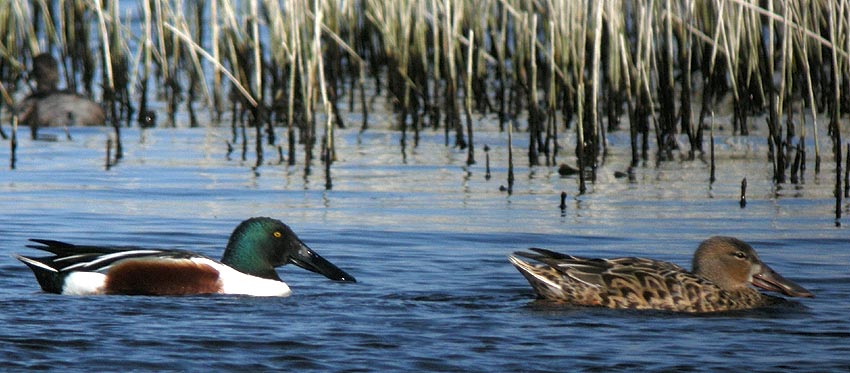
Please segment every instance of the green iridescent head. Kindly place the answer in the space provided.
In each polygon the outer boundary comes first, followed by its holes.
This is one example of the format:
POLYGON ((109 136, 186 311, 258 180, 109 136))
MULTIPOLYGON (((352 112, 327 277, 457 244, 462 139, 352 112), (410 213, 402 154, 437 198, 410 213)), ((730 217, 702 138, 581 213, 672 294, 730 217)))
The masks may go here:
POLYGON ((332 280, 356 282, 355 278, 320 256, 302 242, 290 228, 279 220, 266 217, 256 217, 245 220, 237 226, 231 235, 224 253, 221 262, 243 273, 269 279, 280 280, 275 268, 290 263, 306 269, 323 275, 332 280))

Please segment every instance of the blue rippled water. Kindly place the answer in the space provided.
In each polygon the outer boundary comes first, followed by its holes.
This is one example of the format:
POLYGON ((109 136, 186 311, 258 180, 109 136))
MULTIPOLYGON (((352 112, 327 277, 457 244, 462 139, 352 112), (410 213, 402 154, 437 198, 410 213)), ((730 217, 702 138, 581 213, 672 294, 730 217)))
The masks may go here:
MULTIPOLYGON (((829 371, 850 369, 850 276, 850 240, 845 226, 834 226, 831 175, 808 175, 804 185, 770 186, 770 165, 760 156, 739 156, 765 153, 760 140, 733 138, 719 144, 726 158, 718 169, 718 181, 709 188, 706 164, 698 161, 639 166, 634 182, 612 176, 628 166, 613 134, 611 155, 587 195, 578 196, 576 179, 558 177, 556 168, 519 166, 513 195, 499 191, 506 178, 505 136, 494 131, 475 134, 478 144, 490 143, 493 179, 484 180, 483 152, 474 166, 464 167, 465 152, 442 146, 442 133, 425 134, 418 148, 401 157, 396 131, 340 131, 337 148, 340 159, 332 168, 333 189, 325 190, 321 167, 305 177, 302 166, 267 164, 252 171, 253 159, 226 158, 227 129, 159 129, 146 132, 125 131, 126 159, 107 172, 102 167, 106 130, 73 128, 74 140, 50 143, 22 140, 17 170, 0 170, 0 250, 5 258, 0 261, 0 369, 125 370, 443 371, 633 371, 638 370, 829 371), (28 238, 50 238, 93 244, 117 243, 190 249, 218 258, 231 230, 244 218, 265 215, 283 219, 315 250, 359 279, 357 284, 339 284, 290 265, 278 271, 295 293, 286 299, 227 296, 154 297, 73 297, 41 293, 29 270, 9 255, 33 252, 25 248, 28 238), (587 256, 647 256, 689 266, 691 253, 701 240, 715 234, 733 235, 750 242, 774 269, 811 290, 817 298, 791 301, 771 309, 710 315, 689 315, 565 307, 536 301, 528 283, 506 260, 510 252, 536 246, 587 256), (746 175, 750 184, 747 208, 738 208, 739 181, 746 175), (567 209, 558 209, 560 191, 568 192, 567 209)), ((3 146, 0 159, 8 159, 8 147, 3 146)))

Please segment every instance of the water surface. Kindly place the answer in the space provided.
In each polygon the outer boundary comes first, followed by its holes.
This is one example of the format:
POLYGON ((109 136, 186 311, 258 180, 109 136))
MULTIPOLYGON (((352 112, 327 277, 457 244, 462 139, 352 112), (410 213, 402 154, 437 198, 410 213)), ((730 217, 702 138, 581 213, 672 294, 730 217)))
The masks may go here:
MULTIPOLYGON (((239 369, 319 371, 527 371, 740 370, 757 371, 800 370, 825 371, 850 369, 850 285, 847 229, 833 224, 832 175, 807 173, 804 183, 773 186, 762 137, 721 139, 717 183, 708 184, 708 164, 699 160, 640 165, 631 180, 614 176, 628 167, 627 136, 611 134, 612 150, 587 194, 578 196, 576 179, 559 177, 556 167, 527 167, 523 139, 516 139, 517 178, 512 195, 499 190, 506 182, 506 135, 493 130, 476 133, 477 164, 465 167, 466 151, 444 146, 442 132, 424 132, 420 145, 402 155, 397 131, 374 129, 361 134, 355 129, 339 130, 331 190, 326 190, 322 166, 316 162, 310 175, 304 173, 301 153, 295 166, 280 165, 270 150, 263 165, 253 170, 254 155, 225 154, 229 128, 124 130, 125 159, 109 171, 103 170, 106 129, 73 128, 73 141, 39 142, 21 139, 17 170, 0 169, 0 269, 3 279, 0 295, 0 368, 6 369, 149 370, 239 369), (41 293, 29 270, 9 254, 35 252, 25 248, 28 238, 48 238, 95 244, 117 243, 190 249, 218 258, 233 227, 250 216, 271 216, 286 221, 310 247, 359 279, 357 284, 340 284, 290 265, 278 271, 294 291, 290 298, 259 298, 234 296, 146 297, 73 297, 41 293), (535 301, 531 288, 506 259, 511 252, 537 246, 584 256, 647 256, 689 266, 691 254, 701 240, 716 234, 735 236, 750 242, 774 269, 812 291, 817 298, 792 301, 771 309, 710 315, 688 315, 566 307, 535 301), (483 146, 490 143, 492 180, 485 180, 483 146), (748 205, 738 207, 741 178, 748 177, 748 205), (558 209, 560 191, 568 192, 567 209, 558 209)), ((5 167, 9 149, 4 144, 0 152, 5 167)))

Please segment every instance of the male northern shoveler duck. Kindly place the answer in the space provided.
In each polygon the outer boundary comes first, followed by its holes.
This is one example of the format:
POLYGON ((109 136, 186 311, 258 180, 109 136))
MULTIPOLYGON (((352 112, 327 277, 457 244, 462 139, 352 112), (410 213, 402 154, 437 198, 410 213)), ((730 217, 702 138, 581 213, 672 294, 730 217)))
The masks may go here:
POLYGON ((33 68, 29 74, 36 80, 36 88, 33 93, 16 106, 16 111, 20 117, 20 123, 31 126, 31 133, 34 140, 37 136, 38 127, 84 125, 103 125, 105 121, 105 113, 102 107, 93 101, 74 92, 58 89, 59 75, 57 61, 49 54, 44 53, 33 58, 33 68))
POLYGON ((734 237, 711 237, 700 244, 694 255, 692 273, 673 263, 641 258, 590 259, 562 254, 543 249, 530 249, 536 253, 518 252, 508 258, 526 278, 541 298, 577 305, 627 309, 652 309, 685 312, 711 312, 757 308, 775 303, 779 298, 763 294, 748 285, 794 297, 814 297, 810 292, 793 282, 782 277, 761 261, 750 245, 734 237), (519 257, 529 258, 542 263, 537 265, 522 261, 519 257))
POLYGON ((146 249, 135 247, 109 247, 76 245, 51 240, 31 239, 41 245, 29 245, 29 247, 51 252, 53 256, 37 257, 14 256, 32 269, 42 289, 53 293, 83 295, 108 294, 143 295, 235 294, 259 296, 288 296, 292 291, 279 277, 274 268, 290 263, 323 275, 333 280, 355 282, 353 277, 317 254, 302 242, 287 225, 276 219, 260 217, 247 219, 237 226, 231 235, 221 261, 188 251, 176 250, 146 249))

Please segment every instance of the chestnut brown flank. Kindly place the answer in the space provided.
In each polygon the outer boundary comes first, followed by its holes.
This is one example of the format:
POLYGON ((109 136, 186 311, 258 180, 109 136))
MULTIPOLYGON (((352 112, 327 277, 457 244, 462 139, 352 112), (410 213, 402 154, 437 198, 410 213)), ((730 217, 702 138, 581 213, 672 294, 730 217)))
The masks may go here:
POLYGON ((107 294, 147 295, 182 295, 216 293, 222 289, 218 271, 209 265, 199 264, 186 260, 176 262, 172 261, 151 259, 152 260, 130 260, 117 264, 107 272, 107 277, 105 287, 107 294))

